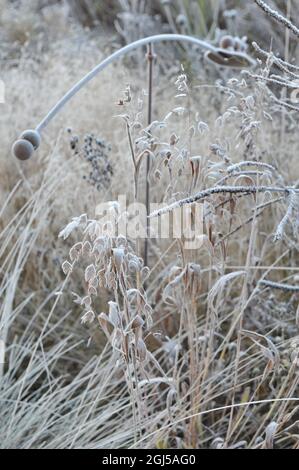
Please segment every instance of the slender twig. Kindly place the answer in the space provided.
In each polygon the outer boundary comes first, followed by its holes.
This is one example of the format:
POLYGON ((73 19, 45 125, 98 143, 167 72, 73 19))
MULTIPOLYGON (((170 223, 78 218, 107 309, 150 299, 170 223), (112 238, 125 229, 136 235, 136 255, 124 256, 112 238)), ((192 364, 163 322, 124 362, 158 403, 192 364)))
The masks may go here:
POLYGON ((259 284, 270 288, 282 290, 284 291, 299 292, 299 286, 290 285, 286 284, 278 283, 267 280, 263 280, 259 282, 259 284))
POLYGON ((292 215, 295 210, 296 212, 296 208, 298 204, 298 198, 297 193, 296 193, 292 191, 289 194, 289 205, 286 213, 276 229, 276 232, 274 236, 274 241, 278 241, 282 239, 285 231, 285 229, 289 221, 291 221, 292 215))
POLYGON ((258 176, 263 177, 265 176, 272 177, 272 174, 269 172, 264 171, 264 172, 257 170, 251 170, 249 171, 238 171, 230 173, 226 175, 219 180, 217 181, 216 185, 221 185, 225 182, 231 178, 235 178, 240 176, 244 177, 248 176, 249 177, 256 177, 258 176))
POLYGON ((299 36, 299 30, 293 23, 278 12, 273 9, 266 4, 263 0, 254 0, 257 5, 268 15, 270 16, 278 22, 282 24, 287 28, 293 32, 298 38, 299 36))
POLYGON ((222 243, 227 239, 240 230, 246 225, 253 221, 255 217, 256 218, 260 217, 263 213, 265 208, 275 203, 280 202, 285 199, 282 197, 278 198, 272 200, 257 206, 253 209, 256 213, 250 217, 241 224, 227 234, 222 237, 219 241, 215 243, 215 247, 222 243))
POLYGON ((252 161, 246 160, 248 161, 245 161, 230 165, 231 166, 227 167, 227 172, 230 173, 234 172, 235 171, 239 171, 242 169, 241 168, 249 166, 255 166, 268 169, 274 173, 278 174, 277 170, 273 165, 263 162, 256 161, 252 161))
MULTIPOLYGON (((150 153, 148 153, 146 161, 146 212, 147 216, 146 223, 146 234, 144 248, 144 263, 146 267, 148 264, 148 243, 150 223, 149 221, 150 207, 150 183, 149 179, 150 167, 150 153)), ((152 120, 152 109, 153 87, 153 64, 154 60, 153 47, 151 43, 148 46, 147 58, 148 62, 148 112, 147 121, 149 127, 152 120)))
POLYGON ((279 85, 290 89, 298 89, 298 83, 293 83, 275 79, 273 78, 264 77, 260 75, 256 74, 253 74, 247 71, 244 71, 244 73, 252 78, 252 79, 257 80, 263 81, 269 83, 271 83, 275 85, 279 85))
POLYGON ((252 45, 255 50, 261 55, 267 59, 268 59, 270 55, 276 66, 283 71, 290 74, 291 75, 295 78, 299 79, 299 76, 288 70, 290 68, 294 70, 299 71, 299 67, 295 65, 285 61, 275 56, 272 52, 268 52, 263 49, 255 42, 253 42, 252 45))
POLYGON ((284 107, 293 111, 299 112, 299 107, 294 106, 284 101, 279 100, 273 93, 271 93, 271 97, 276 104, 280 106, 284 107))
POLYGON ((130 151, 133 163, 135 169, 136 171, 137 164, 134 150, 132 138, 130 130, 130 127, 127 121, 126 125, 127 133, 129 144, 130 151))
POLYGON ((262 215, 263 211, 261 209, 261 211, 256 213, 252 216, 250 217, 241 224, 222 237, 215 243, 215 247, 219 246, 221 244, 237 232, 243 228, 244 228, 245 225, 249 225, 248 224, 262 215))
POLYGON ((265 186, 220 186, 207 189, 187 198, 177 201, 169 205, 151 213, 149 217, 154 217, 162 215, 182 206, 187 204, 191 204, 214 194, 226 193, 237 194, 241 193, 246 194, 256 194, 262 192, 272 192, 285 193, 287 197, 291 191, 299 193, 299 191, 292 188, 288 188, 265 186))
POLYGON ((133 164, 134 166, 134 194, 135 200, 137 199, 138 195, 138 166, 134 150, 134 148, 131 133, 130 126, 128 122, 126 122, 127 136, 128 136, 129 146, 133 164))

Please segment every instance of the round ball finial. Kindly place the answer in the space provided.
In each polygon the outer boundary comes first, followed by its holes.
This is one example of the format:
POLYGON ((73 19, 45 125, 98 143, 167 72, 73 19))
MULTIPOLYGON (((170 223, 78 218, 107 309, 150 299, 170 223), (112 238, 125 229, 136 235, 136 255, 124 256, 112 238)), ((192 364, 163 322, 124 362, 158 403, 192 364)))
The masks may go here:
POLYGON ((229 35, 226 35, 222 37, 220 41, 220 48, 224 49, 228 49, 232 48, 233 50, 235 44, 234 39, 233 37, 229 35))
POLYGON ((24 131, 21 135, 20 138, 28 141, 31 143, 35 150, 39 147, 41 142, 41 138, 39 132, 35 130, 30 130, 32 129, 24 131))
POLYGON ((18 139, 14 144, 12 148, 12 152, 15 157, 22 161, 27 160, 32 156, 34 152, 34 148, 32 144, 32 143, 27 140, 23 139, 18 139))

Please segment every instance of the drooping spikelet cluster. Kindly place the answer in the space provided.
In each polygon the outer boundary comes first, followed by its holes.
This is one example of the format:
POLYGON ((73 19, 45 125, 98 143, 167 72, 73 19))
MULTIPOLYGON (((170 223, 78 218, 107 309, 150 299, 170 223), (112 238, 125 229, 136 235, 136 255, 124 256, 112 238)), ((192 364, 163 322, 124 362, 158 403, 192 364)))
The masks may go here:
MULTIPOLYGON (((69 259, 63 263, 62 268, 66 275, 70 275, 76 267, 84 265, 85 296, 74 294, 76 303, 82 306, 83 310, 81 319, 83 323, 92 323, 97 319, 115 352, 121 355, 126 363, 139 361, 144 362, 147 357, 147 349, 143 338, 144 332, 150 330, 152 323, 151 315, 152 310, 147 300, 145 291, 142 286, 143 280, 147 273, 147 269, 143 265, 143 260, 136 255, 125 237, 120 235, 116 237, 110 236, 105 230, 105 224, 95 220, 88 220, 85 214, 72 220, 58 236, 66 238, 77 228, 81 228, 83 232, 83 240, 75 244, 70 250, 69 259), (96 301, 103 289, 107 291, 112 298, 108 303, 108 311, 97 314, 96 301)), ((118 217, 117 209, 112 203, 111 208, 111 217, 118 217)))

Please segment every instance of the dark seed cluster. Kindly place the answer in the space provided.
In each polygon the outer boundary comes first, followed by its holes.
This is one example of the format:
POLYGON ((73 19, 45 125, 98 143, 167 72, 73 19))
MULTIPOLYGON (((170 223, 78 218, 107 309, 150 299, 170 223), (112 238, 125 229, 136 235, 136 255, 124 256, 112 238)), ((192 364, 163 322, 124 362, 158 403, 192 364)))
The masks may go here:
POLYGON ((113 169, 110 160, 111 145, 101 138, 97 138, 94 134, 89 134, 85 135, 83 145, 80 144, 80 140, 77 135, 73 135, 71 130, 67 129, 70 135, 71 133, 70 144, 71 149, 75 155, 81 157, 90 165, 90 173, 83 175, 83 179, 93 186, 99 191, 104 188, 105 190, 109 187, 113 174, 113 169))

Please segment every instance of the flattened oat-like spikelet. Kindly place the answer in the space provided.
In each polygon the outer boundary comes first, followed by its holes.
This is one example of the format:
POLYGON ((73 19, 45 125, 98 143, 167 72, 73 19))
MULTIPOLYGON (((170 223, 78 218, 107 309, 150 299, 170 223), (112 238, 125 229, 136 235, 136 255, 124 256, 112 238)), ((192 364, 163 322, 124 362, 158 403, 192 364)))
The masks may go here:
POLYGON ((93 280, 96 278, 96 270, 94 265, 92 264, 88 266, 85 271, 85 281, 88 282, 92 281, 93 280))

